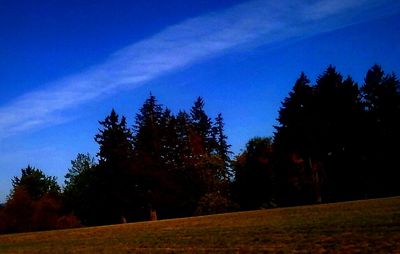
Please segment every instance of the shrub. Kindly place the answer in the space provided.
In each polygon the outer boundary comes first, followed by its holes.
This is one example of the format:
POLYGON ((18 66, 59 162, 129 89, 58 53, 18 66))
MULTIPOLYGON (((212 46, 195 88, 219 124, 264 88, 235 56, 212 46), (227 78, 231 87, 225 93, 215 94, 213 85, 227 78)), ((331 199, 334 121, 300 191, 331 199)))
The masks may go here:
POLYGON ((214 192, 212 193, 208 193, 206 194, 199 200, 197 208, 195 213, 198 215, 203 215, 221 213, 232 211, 237 209, 236 208, 235 204, 230 201, 227 197, 218 192, 214 192))

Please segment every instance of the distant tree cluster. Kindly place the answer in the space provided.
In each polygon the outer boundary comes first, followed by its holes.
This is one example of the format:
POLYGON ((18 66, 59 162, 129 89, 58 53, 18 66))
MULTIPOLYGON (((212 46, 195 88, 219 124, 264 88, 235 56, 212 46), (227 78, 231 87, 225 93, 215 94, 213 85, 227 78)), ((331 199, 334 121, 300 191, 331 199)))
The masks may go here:
POLYGON ((104 120, 99 122, 101 127, 94 140, 99 144, 98 161, 96 165, 90 156, 78 155, 66 177, 65 196, 67 200, 67 205, 82 221, 86 225, 92 225, 116 223, 123 221, 147 220, 150 214, 157 213, 159 218, 166 218, 186 216, 190 215, 228 211, 230 206, 229 199, 229 146, 225 136, 222 116, 218 115, 214 122, 206 115, 202 98, 198 98, 191 109, 190 113, 181 111, 175 117, 168 108, 164 108, 159 104, 154 96, 150 95, 136 115, 135 122, 132 129, 128 127, 125 116, 120 117, 114 110, 104 120), (225 205, 221 206, 220 201, 215 204, 214 200, 224 200, 225 205))
POLYGON ((275 165, 279 189, 277 193, 281 201, 288 204, 321 202, 385 196, 400 194, 400 186, 397 181, 400 177, 399 164, 397 156, 400 152, 399 143, 400 139, 400 98, 399 81, 395 74, 385 74, 379 65, 374 65, 367 73, 363 84, 360 88, 350 77, 344 78, 331 66, 318 78, 315 85, 311 85, 306 75, 302 73, 287 98, 283 101, 279 116, 274 139, 275 165))
POLYGON ((162 218, 168 218, 265 208, 396 195, 400 195, 399 175, 399 163, 396 155, 400 153, 400 96, 399 81, 394 74, 385 74, 379 65, 374 65, 367 73, 364 83, 360 88, 350 77, 344 78, 330 65, 313 86, 303 72, 280 108, 278 122, 273 138, 257 137, 250 140, 243 151, 233 159, 224 129, 224 123, 221 113, 213 120, 205 112, 203 99, 199 97, 189 112, 181 111, 175 115, 167 108, 158 103, 154 96, 150 95, 137 113, 133 127, 129 128, 125 116, 120 116, 113 110, 100 124, 99 132, 94 136, 99 148, 96 161, 90 154, 78 154, 65 177, 65 185, 61 191, 54 177, 47 176, 40 170, 29 166, 21 171, 21 177, 12 178, 13 188, 5 205, 0 208, 0 232, 16 232, 74 227, 82 225, 101 225, 162 218))

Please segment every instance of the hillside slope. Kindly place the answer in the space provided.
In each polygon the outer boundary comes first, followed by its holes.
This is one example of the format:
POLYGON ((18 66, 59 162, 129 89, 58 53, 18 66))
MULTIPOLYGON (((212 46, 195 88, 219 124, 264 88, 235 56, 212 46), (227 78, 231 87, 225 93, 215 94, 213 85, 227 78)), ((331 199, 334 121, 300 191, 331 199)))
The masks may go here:
POLYGON ((179 219, 108 226, 55 231, 5 235, 0 236, 0 253, 150 253, 194 253, 207 253, 211 252, 228 253, 271 252, 292 253, 323 253, 328 252, 351 253, 355 252, 382 253, 400 253, 400 197, 391 198, 287 208, 283 208, 179 219))

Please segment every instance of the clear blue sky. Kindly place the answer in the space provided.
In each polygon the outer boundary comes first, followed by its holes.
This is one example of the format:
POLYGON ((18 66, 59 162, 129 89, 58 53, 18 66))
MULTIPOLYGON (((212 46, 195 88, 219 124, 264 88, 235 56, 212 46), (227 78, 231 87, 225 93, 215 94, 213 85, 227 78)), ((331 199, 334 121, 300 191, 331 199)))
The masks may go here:
POLYGON ((200 0, 86 1, 36 1, 0 0, 0 202, 9 192, 12 177, 20 174, 20 169, 29 164, 57 177, 61 183, 72 159, 80 152, 97 153, 97 146, 93 139, 98 127, 98 120, 104 119, 113 107, 128 118, 129 124, 133 124, 134 116, 151 91, 163 103, 176 112, 180 109, 189 109, 197 96, 204 96, 207 112, 212 116, 222 113, 225 119, 227 133, 234 152, 238 153, 252 136, 271 136, 280 104, 290 90, 302 70, 313 80, 331 63, 344 75, 350 75, 361 84, 365 73, 374 63, 381 64, 385 71, 400 74, 400 4, 398 0, 270 0, 239 1, 229 0, 200 0))

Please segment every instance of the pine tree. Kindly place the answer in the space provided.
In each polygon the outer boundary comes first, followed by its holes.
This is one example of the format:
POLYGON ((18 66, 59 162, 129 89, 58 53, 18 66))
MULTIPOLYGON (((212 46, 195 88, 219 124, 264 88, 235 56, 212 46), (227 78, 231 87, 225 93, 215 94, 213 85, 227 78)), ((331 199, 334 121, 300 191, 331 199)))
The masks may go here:
POLYGON ((367 73, 365 79, 364 84, 361 88, 366 112, 366 122, 364 132, 365 145, 366 149, 365 153, 368 159, 369 184, 371 194, 380 196, 389 195, 400 194, 400 189, 396 179, 400 178, 400 174, 397 169, 399 165, 397 157, 400 151, 397 147, 400 140, 400 96, 399 81, 395 74, 385 74, 380 65, 374 65, 367 73))
POLYGON ((205 112, 204 107, 204 102, 202 98, 198 97, 191 109, 191 124, 193 128, 191 135, 192 143, 194 151, 198 154, 205 153, 209 153, 213 150, 212 136, 211 138, 212 132, 212 123, 210 119, 205 112))
POLYGON ((132 141, 133 137, 131 132, 127 126, 126 119, 123 115, 120 121, 118 115, 113 108, 110 114, 104 120, 98 122, 103 126, 95 137, 95 141, 99 144, 99 150, 98 154, 99 159, 99 163, 95 170, 94 180, 90 190, 91 194, 90 203, 92 213, 102 207, 101 211, 97 211, 96 218, 92 224, 106 224, 117 223, 127 214, 132 202, 135 202, 132 192, 134 191, 132 187, 136 185, 134 177, 132 173, 132 162, 133 150, 132 141), (97 198, 92 197, 96 194, 97 198))
POLYGON ((143 160, 158 162, 160 161, 161 137, 161 124, 163 112, 162 107, 157 101, 155 97, 151 93, 149 98, 145 101, 138 114, 136 115, 134 129, 135 139, 134 137, 135 152, 136 156, 141 156, 143 160))
POLYGON ((222 161, 223 166, 217 176, 220 179, 225 182, 229 182, 229 179, 232 175, 229 170, 230 170, 230 165, 231 161, 230 156, 233 153, 228 149, 232 146, 228 144, 227 137, 224 132, 224 124, 222 114, 218 114, 218 115, 215 120, 215 123, 212 129, 213 137, 213 139, 212 139, 215 143, 215 153, 222 161))
POLYGON ((321 188, 325 188, 323 195, 335 199, 344 199, 360 197, 365 189, 363 176, 360 171, 362 156, 360 149, 361 136, 359 132, 362 125, 363 114, 358 87, 350 77, 344 80, 342 76, 333 66, 329 66, 325 72, 319 76, 315 86, 311 86, 306 76, 302 73, 289 95, 284 101, 280 110, 278 120, 280 124, 276 129, 274 144, 277 156, 278 177, 281 186, 288 184, 287 190, 292 188, 289 182, 285 183, 286 179, 292 178, 297 167, 302 167, 302 174, 295 177, 302 180, 295 184, 302 187, 305 191, 299 196, 292 191, 292 195, 282 190, 281 196, 284 200, 290 196, 302 199, 306 202, 312 202, 310 196, 316 196, 316 201, 321 202, 321 188), (326 188, 328 182, 330 188, 326 188), (304 161, 299 164, 299 160, 304 161))
POLYGON ((177 164, 175 152, 176 148, 176 143, 175 118, 167 108, 165 111, 152 94, 144 103, 136 117, 134 129, 135 136, 134 140, 135 148, 135 164, 138 170, 144 206, 152 212, 157 211, 159 217, 171 217, 177 210, 173 207, 177 202, 175 198, 179 189, 176 185, 174 177, 175 165, 177 164))
POLYGON ((161 158, 163 165, 165 165, 168 171, 174 171, 178 166, 178 150, 177 152, 178 146, 178 142, 176 126, 177 122, 175 117, 167 107, 163 112, 161 119, 161 158))
POLYGON ((113 108, 110 115, 105 118, 105 120, 99 122, 103 127, 95 137, 95 141, 99 144, 99 153, 98 151, 99 163, 107 170, 113 171, 128 170, 128 168, 129 162, 132 157, 133 148, 132 143, 133 138, 130 130, 127 126, 126 119, 123 115, 120 121, 118 115, 113 108))
POLYGON ((304 73, 301 73, 288 97, 285 98, 279 111, 279 116, 278 118, 279 126, 275 126, 276 131, 274 138, 276 148, 282 153, 287 154, 295 152, 299 153, 306 157, 311 156, 313 142, 311 130, 313 117, 311 109, 313 91, 310 82, 304 73))
POLYGON ((187 165, 190 158, 193 157, 190 142, 190 116, 184 111, 180 111, 177 116, 176 119, 176 124, 177 146, 177 150, 176 150, 178 158, 177 165, 179 169, 183 170, 187 165))
POLYGON ((315 111, 313 122, 316 143, 315 150, 316 157, 324 166, 327 178, 329 196, 334 199, 350 199, 359 198, 363 192, 363 176, 360 167, 361 163, 359 149, 360 136, 359 131, 362 118, 362 109, 358 87, 350 77, 344 80, 341 74, 337 72, 333 66, 329 66, 322 75, 318 77, 315 89, 313 109, 315 111))

